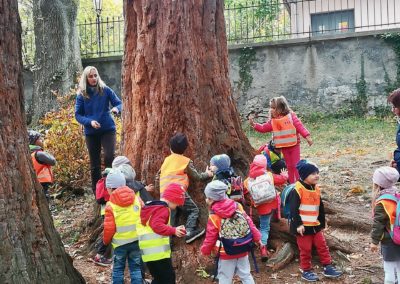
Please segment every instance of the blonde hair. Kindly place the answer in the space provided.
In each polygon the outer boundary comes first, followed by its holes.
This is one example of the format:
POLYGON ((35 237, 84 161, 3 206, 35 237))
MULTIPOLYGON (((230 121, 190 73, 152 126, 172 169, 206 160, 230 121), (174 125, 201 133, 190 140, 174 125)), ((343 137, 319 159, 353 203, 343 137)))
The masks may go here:
POLYGON ((81 75, 78 87, 78 92, 80 92, 85 98, 89 99, 89 95, 87 93, 87 78, 89 74, 92 70, 95 70, 97 74, 97 89, 100 95, 103 95, 103 90, 106 85, 102 80, 98 72, 97 68, 96 68, 93 66, 86 66, 81 75))
POLYGON ((278 113, 280 115, 286 115, 290 113, 292 111, 285 97, 283 96, 278 96, 280 97, 275 97, 270 100, 270 106, 274 106, 276 113, 278 113))

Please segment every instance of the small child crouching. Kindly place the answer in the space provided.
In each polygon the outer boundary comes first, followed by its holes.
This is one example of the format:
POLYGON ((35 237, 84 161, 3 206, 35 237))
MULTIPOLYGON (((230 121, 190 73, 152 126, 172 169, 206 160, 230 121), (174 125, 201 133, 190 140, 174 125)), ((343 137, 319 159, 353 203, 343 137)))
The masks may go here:
POLYGON ((251 233, 254 242, 259 242, 261 236, 251 219, 244 211, 241 205, 227 197, 226 192, 228 188, 226 184, 220 181, 212 181, 205 187, 206 202, 209 206, 210 212, 207 225, 206 236, 201 248, 201 253, 206 256, 210 255, 212 251, 216 254, 219 254, 218 269, 218 274, 219 284, 232 283, 232 280, 236 273, 244 284, 251 284, 255 283, 250 271, 250 265, 247 251, 237 254, 229 255, 225 250, 219 237, 225 225, 229 227, 227 220, 231 220, 235 218, 240 219, 244 219, 245 226, 240 226, 239 230, 246 226, 251 233))
POLYGON ((185 192, 181 185, 175 184, 169 184, 163 193, 161 199, 147 202, 141 211, 141 223, 138 228, 139 240, 139 244, 142 254, 142 259, 146 264, 153 278, 152 283, 175 284, 175 273, 172 264, 170 242, 169 236, 174 235, 178 237, 183 237, 187 234, 184 226, 174 227, 170 226, 170 210, 175 210, 177 206, 182 206, 185 201, 185 192))
POLYGON ((319 170, 315 165, 304 160, 300 160, 296 167, 299 173, 300 180, 295 183, 294 190, 289 194, 290 210, 290 229, 292 233, 296 235, 297 242, 300 253, 300 266, 302 273, 302 279, 311 282, 319 281, 317 274, 312 271, 312 266, 311 262, 312 256, 312 247, 315 246, 321 262, 324 267, 323 273, 325 277, 336 278, 342 275, 342 272, 337 270, 331 263, 331 256, 323 232, 326 226, 325 219, 325 215, 323 203, 321 197, 321 191, 318 185, 319 177, 319 170))
POLYGON ((390 234, 396 219, 396 211, 398 199, 400 197, 398 189, 395 184, 399 178, 399 173, 395 168, 389 167, 381 167, 376 170, 373 175, 373 183, 374 197, 372 201, 372 206, 374 214, 373 221, 373 226, 371 234, 372 241, 370 245, 371 252, 376 252, 378 249, 378 244, 381 243, 381 252, 383 257, 384 265, 385 279, 384 283, 392 284, 396 283, 396 274, 398 282, 400 277, 400 245, 395 244, 390 234))

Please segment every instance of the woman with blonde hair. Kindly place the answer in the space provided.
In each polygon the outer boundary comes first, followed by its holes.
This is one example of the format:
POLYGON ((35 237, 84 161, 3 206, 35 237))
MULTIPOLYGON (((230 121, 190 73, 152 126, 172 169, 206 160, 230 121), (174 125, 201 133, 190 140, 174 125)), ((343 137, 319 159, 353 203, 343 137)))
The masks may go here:
POLYGON ((103 147, 104 155, 104 161, 105 167, 111 167, 114 156, 116 141, 116 127, 110 112, 117 114, 121 112, 122 103, 113 90, 107 86, 101 79, 96 68, 92 66, 87 66, 84 70, 81 76, 77 93, 75 108, 75 117, 78 122, 83 125, 86 143, 89 153, 91 173, 92 189, 95 195, 96 185, 97 181, 101 178, 101 150, 103 147), (110 104, 112 107, 110 111, 110 104))

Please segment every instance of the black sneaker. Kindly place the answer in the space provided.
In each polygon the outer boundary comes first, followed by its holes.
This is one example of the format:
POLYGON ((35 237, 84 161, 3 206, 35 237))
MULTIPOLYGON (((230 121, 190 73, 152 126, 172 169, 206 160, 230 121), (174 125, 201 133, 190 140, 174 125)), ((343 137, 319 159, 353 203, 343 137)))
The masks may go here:
POLYGON ((195 229, 192 231, 188 232, 188 233, 185 238, 185 242, 188 244, 192 242, 196 239, 200 237, 205 233, 205 229, 195 229))

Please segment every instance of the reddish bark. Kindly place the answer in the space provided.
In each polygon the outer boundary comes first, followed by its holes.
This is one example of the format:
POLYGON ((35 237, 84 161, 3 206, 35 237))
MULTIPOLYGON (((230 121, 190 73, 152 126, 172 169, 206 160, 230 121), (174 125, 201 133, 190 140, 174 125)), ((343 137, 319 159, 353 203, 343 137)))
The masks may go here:
POLYGON ((28 148, 27 130, 25 123, 22 74, 21 39, 21 29, 17 6, 17 0, 5 0, 0 2, 0 160, 0 237, 1 241, 0 252, 0 274, 2 283, 84 283, 84 279, 73 267, 71 258, 66 254, 61 240, 54 227, 41 186, 37 181, 33 170, 28 148))
POLYGON ((242 129, 235 102, 232 97, 228 73, 228 57, 223 10, 223 1, 204 1, 200 0, 180 1, 159 1, 143 0, 133 1, 125 0, 124 6, 126 21, 126 42, 123 66, 123 101, 124 105, 123 124, 123 151, 131 160, 140 177, 150 182, 160 167, 165 156, 169 154, 168 140, 176 130, 185 133, 190 141, 190 146, 185 154, 193 160, 197 166, 203 169, 214 154, 226 153, 231 157, 233 165, 241 171, 245 171, 252 154, 252 149, 242 129))

